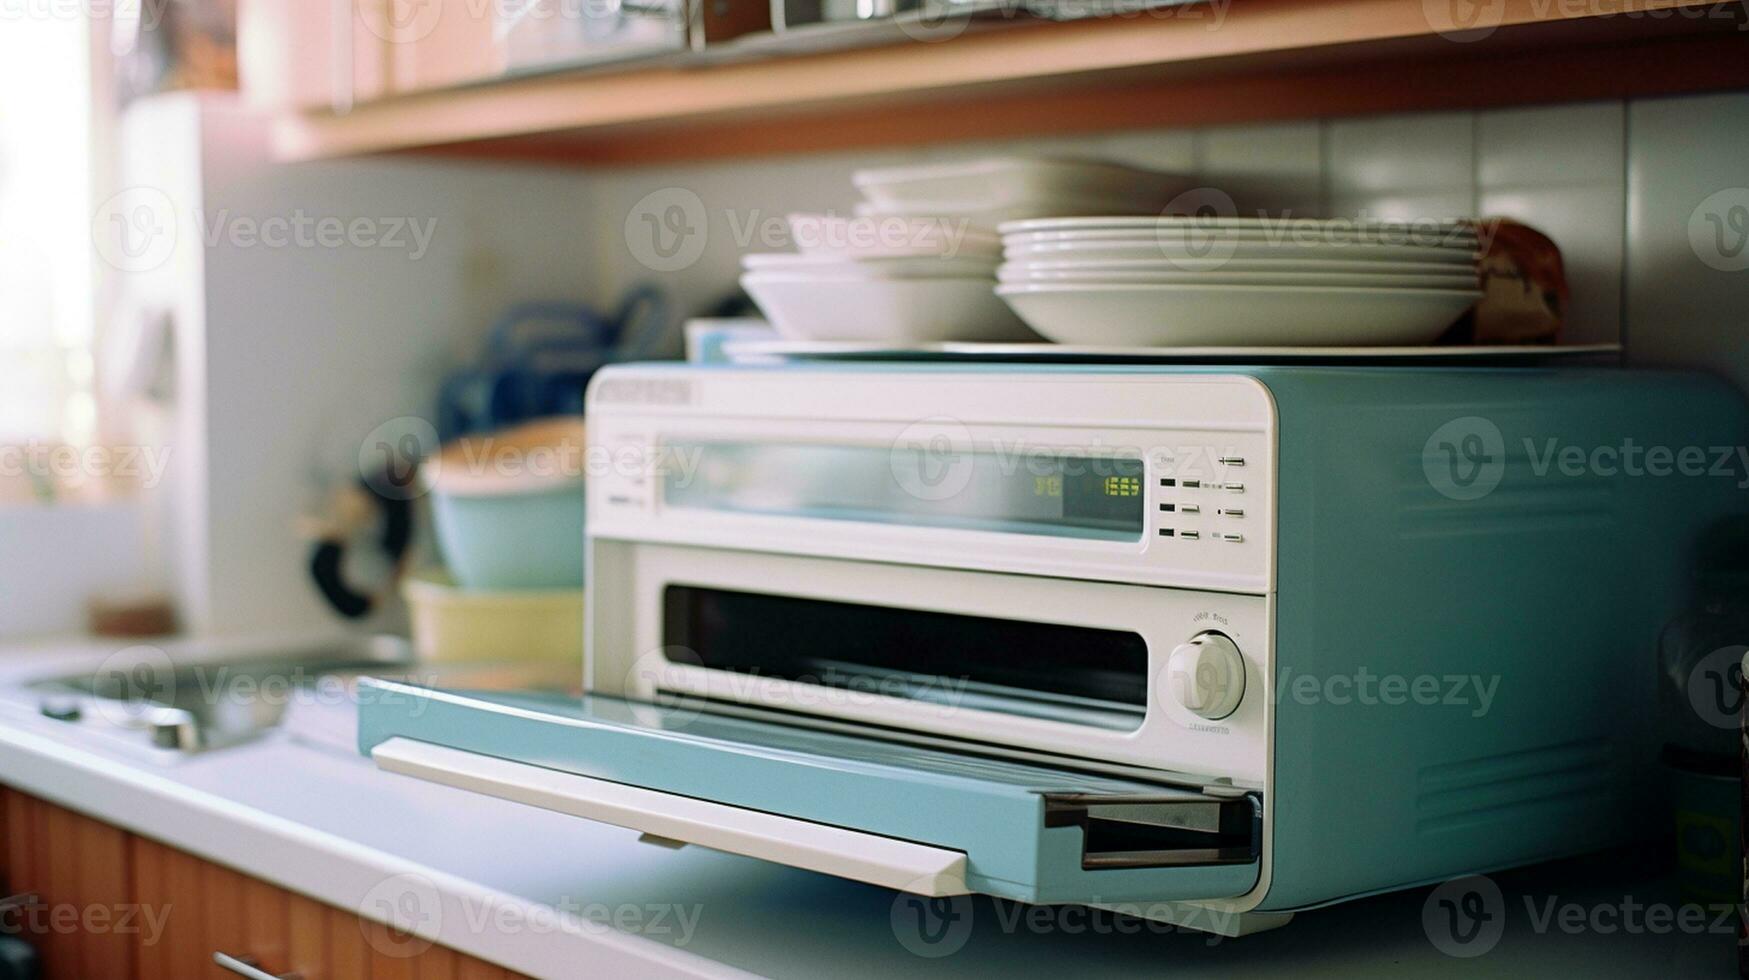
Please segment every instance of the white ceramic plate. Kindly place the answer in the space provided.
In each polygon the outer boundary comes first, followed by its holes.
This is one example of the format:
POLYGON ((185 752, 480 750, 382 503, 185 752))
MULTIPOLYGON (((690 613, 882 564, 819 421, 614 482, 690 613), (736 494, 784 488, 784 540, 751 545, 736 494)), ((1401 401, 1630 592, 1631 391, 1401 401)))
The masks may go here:
POLYGON ((1437 220, 1415 221, 1367 221, 1358 219, 1276 218, 1262 216, 1246 217, 1218 217, 1097 215, 1093 216, 1070 216, 1019 220, 1004 224, 997 230, 1004 235, 1099 230, 1113 230, 1151 232, 1158 228, 1180 226, 1193 228, 1267 231, 1284 235, 1332 232, 1363 233, 1377 237, 1392 236, 1478 238, 1476 228, 1466 223, 1437 220))
POLYGON ((997 269, 997 278, 1001 283, 1126 284, 1154 284, 1169 285, 1192 284, 1229 285, 1328 286, 1372 288, 1476 289, 1479 283, 1473 272, 1460 271, 1454 274, 1410 275, 1316 272, 1294 273, 1266 272, 1257 273, 1218 271, 1132 272, 1123 271, 1077 272, 1015 270, 1005 266, 997 269))
POLYGON ((742 277, 742 284, 781 335, 794 340, 856 340, 908 343, 939 341, 1021 341, 1038 339, 1005 303, 996 297, 989 278, 865 279, 824 280, 750 274, 742 277))
POLYGON ((1181 228, 1160 228, 1154 235, 1125 230, 1105 230, 1042 232, 1004 235, 1001 242, 1008 248, 1055 243, 1084 242, 1151 242, 1205 244, 1230 242, 1303 247, 1365 245, 1433 247, 1472 253, 1478 249, 1478 239, 1431 235, 1388 237, 1336 231, 1296 234, 1288 231, 1181 228))
POLYGON ((1135 203, 1128 211, 1158 213, 1173 197, 1194 185, 1190 178, 1101 161, 1029 157, 993 157, 968 161, 858 170, 852 174, 852 182, 871 204, 897 210, 920 210, 950 202, 986 207, 1012 206, 1019 203, 1081 197, 1113 198, 1135 203))
POLYGON ((1001 241, 986 230, 975 229, 965 218, 848 217, 829 214, 796 213, 786 216, 793 242, 801 253, 847 259, 916 256, 972 257, 1001 255, 1001 241))
POLYGON ((1032 343, 1004 344, 951 342, 898 345, 856 342, 799 341, 745 338, 726 340, 721 352, 730 363, 759 364, 818 361, 888 361, 954 363, 1142 363, 1146 364, 1311 362, 1316 363, 1490 363, 1535 364, 1562 361, 1620 362, 1620 344, 1572 345, 1485 345, 1306 347, 1122 347, 1032 343))
POLYGON ((833 278, 923 278, 928 277, 993 278, 997 262, 994 257, 891 256, 847 259, 832 255, 814 255, 791 253, 755 253, 742 256, 742 266, 747 272, 761 274, 772 273, 833 278))
POLYGON ((1481 297, 1479 290, 1366 289, 1333 287, 1109 285, 1095 286, 1006 284, 996 290, 1036 332, 1059 343, 1110 346, 1273 346, 1296 347, 1424 344, 1436 338, 1481 297))
POLYGON ((1478 258, 1472 253, 1454 248, 1360 244, 1327 244, 1312 246, 1247 242, 1219 242, 1179 243, 1155 241, 1056 242, 1007 247, 1004 253, 1006 261, 1032 261, 1066 259, 1103 261, 1145 259, 1173 261, 1190 260, 1205 266, 1209 261, 1271 259, 1415 262, 1438 262, 1475 266, 1478 258))
POLYGON ((1334 260, 1266 258, 1256 259, 1227 258, 1198 259, 1179 257, 1175 258, 1092 260, 1046 258, 1042 259, 1016 259, 1003 264, 1001 268, 1030 272, 1166 272, 1209 271, 1263 273, 1290 273, 1325 272, 1378 275, 1457 275, 1474 276, 1472 270, 1446 262, 1395 262, 1372 260, 1334 260))

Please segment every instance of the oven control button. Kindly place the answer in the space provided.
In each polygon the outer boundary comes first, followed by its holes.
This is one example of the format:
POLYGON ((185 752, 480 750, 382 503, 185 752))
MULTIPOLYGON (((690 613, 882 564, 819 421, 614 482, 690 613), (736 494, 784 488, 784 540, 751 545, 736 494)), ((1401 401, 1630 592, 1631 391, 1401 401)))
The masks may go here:
POLYGON ((1206 720, 1220 720, 1232 714, 1242 700, 1245 684, 1245 669, 1242 654, 1231 640, 1219 633, 1204 633, 1172 650, 1167 663, 1167 682, 1170 693, 1185 708, 1206 720))

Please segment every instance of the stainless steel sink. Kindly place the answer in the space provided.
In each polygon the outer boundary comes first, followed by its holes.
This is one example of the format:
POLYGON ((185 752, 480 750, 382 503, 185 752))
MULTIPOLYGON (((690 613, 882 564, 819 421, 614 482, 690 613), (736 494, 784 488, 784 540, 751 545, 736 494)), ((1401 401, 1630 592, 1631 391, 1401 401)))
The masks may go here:
POLYGON ((312 703, 350 703, 353 683, 361 675, 400 677, 411 671, 414 654, 405 639, 378 635, 291 648, 227 648, 207 646, 135 647, 114 655, 93 671, 38 680, 24 687, 44 716, 137 741, 144 739, 156 749, 187 753, 218 749, 250 741, 279 726, 294 706, 312 703))

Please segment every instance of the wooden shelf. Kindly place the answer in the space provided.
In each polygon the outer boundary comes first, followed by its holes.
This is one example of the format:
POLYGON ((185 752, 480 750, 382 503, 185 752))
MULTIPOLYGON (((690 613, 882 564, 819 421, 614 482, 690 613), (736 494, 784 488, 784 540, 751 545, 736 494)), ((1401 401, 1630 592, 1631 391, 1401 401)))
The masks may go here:
POLYGON ((1221 0, 1221 4, 1066 23, 1018 23, 967 32, 949 40, 691 65, 674 62, 521 78, 373 102, 343 115, 320 112, 287 116, 275 132, 280 155, 293 161, 401 151, 586 165, 728 157, 1100 130, 1619 98, 1749 87, 1749 37, 1740 8, 1696 0, 1497 0, 1480 8, 1492 28, 1450 37, 1433 24, 1445 3, 1471 10, 1470 0, 1221 0))

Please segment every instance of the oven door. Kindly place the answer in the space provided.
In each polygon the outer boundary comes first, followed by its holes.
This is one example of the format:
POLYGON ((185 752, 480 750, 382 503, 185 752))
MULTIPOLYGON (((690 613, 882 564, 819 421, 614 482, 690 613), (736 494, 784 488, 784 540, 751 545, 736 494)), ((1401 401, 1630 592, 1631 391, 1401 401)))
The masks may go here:
POLYGON ((360 693, 360 748, 386 770, 638 830, 658 842, 695 844, 929 896, 982 893, 1035 904, 1098 904, 1211 900, 1243 896, 1259 880, 1262 804, 1255 792, 1211 791, 1092 774, 713 713, 697 702, 644 703, 599 696, 575 698, 448 692, 383 681, 365 681, 360 693))

